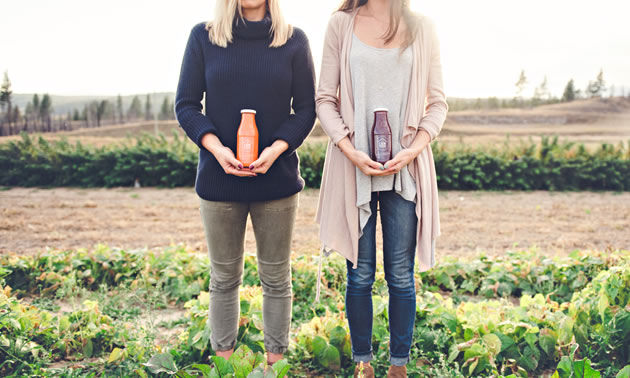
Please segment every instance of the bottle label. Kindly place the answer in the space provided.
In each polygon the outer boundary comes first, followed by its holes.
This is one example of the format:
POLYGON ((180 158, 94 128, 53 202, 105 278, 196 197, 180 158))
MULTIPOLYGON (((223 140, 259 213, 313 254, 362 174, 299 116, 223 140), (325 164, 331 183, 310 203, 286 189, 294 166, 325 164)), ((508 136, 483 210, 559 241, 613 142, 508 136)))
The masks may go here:
POLYGON ((257 159, 257 155, 258 153, 255 138, 253 137, 239 137, 237 145, 237 159, 243 163, 247 165, 257 159))
POLYGON ((391 152, 391 141, 389 136, 383 135, 376 135, 376 141, 375 156, 377 161, 381 162, 385 162, 390 160, 391 152))
POLYGON ((253 145, 250 139, 244 139, 242 142, 241 146, 242 148, 242 153, 247 154, 251 154, 253 151, 253 145))

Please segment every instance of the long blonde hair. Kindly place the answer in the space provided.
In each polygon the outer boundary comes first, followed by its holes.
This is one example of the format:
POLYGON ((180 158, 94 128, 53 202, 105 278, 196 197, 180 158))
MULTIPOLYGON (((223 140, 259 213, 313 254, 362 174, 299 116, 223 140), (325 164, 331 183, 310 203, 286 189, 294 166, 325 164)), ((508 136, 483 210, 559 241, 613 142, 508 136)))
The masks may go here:
MULTIPOLYGON (((389 26, 382 38, 384 39, 387 44, 393 41, 397 34, 400 26, 401 20, 404 20, 407 29, 404 41, 402 45, 401 51, 413 43, 419 28, 419 24, 417 16, 411 11, 410 7, 409 0, 390 0, 390 19, 389 26)), ((368 0, 343 0, 341 5, 338 10, 341 11, 354 11, 359 7, 367 4, 368 0)))
MULTIPOLYGON (((240 0, 216 0, 215 19, 207 24, 205 29, 209 31, 209 37, 212 42, 218 46, 225 47, 233 41, 233 24, 234 18, 238 15, 242 22, 243 16, 240 0)), ((293 31, 292 26, 287 23, 280 9, 279 0, 266 0, 267 4, 267 10, 270 14, 272 23, 270 32, 274 37, 269 47, 282 47, 292 35, 293 31)))

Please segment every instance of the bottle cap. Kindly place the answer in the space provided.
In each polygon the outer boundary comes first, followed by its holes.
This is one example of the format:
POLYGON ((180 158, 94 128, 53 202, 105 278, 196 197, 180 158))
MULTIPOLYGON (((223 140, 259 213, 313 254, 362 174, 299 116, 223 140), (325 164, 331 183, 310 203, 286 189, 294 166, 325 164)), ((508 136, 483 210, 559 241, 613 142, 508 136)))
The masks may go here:
POLYGON ((241 113, 251 113, 256 114, 256 110, 248 109, 243 109, 242 108, 241 113))
POLYGON ((388 112, 388 109, 386 108, 378 108, 374 109, 374 112, 388 112))

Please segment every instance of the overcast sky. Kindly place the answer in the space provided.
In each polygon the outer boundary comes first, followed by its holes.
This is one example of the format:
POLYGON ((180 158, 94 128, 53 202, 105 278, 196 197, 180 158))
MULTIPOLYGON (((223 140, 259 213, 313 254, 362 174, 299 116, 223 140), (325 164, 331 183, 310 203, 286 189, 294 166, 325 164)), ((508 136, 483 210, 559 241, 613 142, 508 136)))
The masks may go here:
MULTIPOLYGON (((198 22, 211 19, 215 0, 1 0, 2 20, 0 24, 0 71, 8 70, 15 93, 45 92, 67 95, 106 95, 143 93, 157 91, 175 91, 184 47, 192 26, 198 22)), ((445 82, 447 96, 460 97, 513 96, 515 83, 521 69, 525 70, 530 82, 530 92, 547 74, 551 91, 558 96, 568 80, 574 78, 578 87, 583 88, 603 67, 607 83, 615 85, 619 93, 623 85, 630 91, 630 2, 623 0, 535 0, 523 1, 501 0, 411 0, 412 7, 435 20, 441 40, 445 82)), ((339 0, 281 0, 285 14, 289 22, 305 30, 310 39, 317 71, 320 65, 323 36, 328 19, 339 0)))

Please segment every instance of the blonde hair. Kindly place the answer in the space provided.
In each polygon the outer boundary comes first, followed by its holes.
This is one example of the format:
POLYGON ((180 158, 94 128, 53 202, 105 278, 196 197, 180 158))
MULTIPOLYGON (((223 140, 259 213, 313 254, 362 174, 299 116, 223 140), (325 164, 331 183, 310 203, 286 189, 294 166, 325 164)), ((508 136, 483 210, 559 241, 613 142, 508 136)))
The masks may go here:
MULTIPOLYGON (((233 21, 238 11, 239 21, 244 21, 240 0, 217 0, 216 4, 214 20, 207 23, 206 28, 209 32, 210 41, 219 46, 224 47, 233 42, 233 21)), ((287 23, 280 9, 279 0, 266 0, 267 4, 267 10, 270 14, 271 18, 271 28, 270 33, 274 37, 269 47, 280 47, 286 44, 287 40, 293 35, 293 27, 287 23)))

